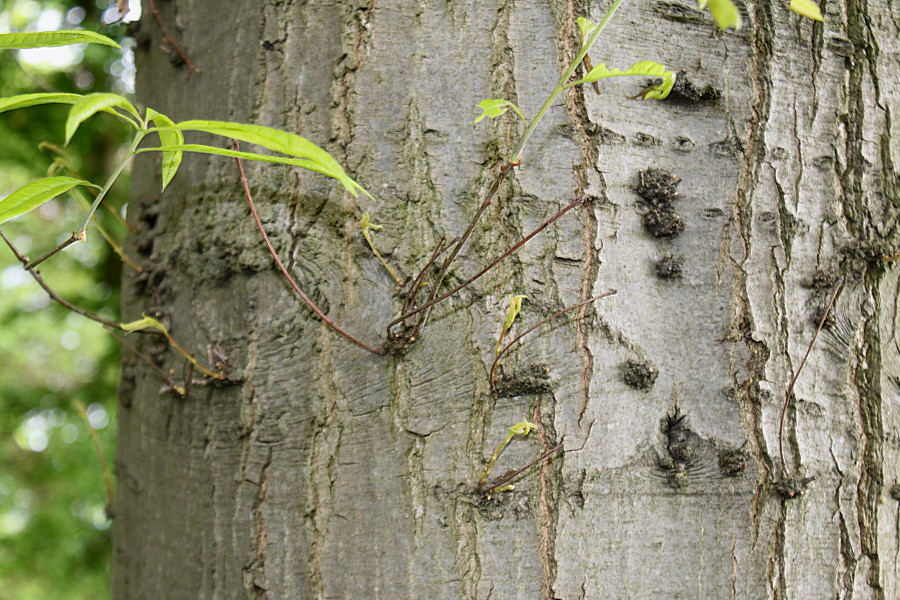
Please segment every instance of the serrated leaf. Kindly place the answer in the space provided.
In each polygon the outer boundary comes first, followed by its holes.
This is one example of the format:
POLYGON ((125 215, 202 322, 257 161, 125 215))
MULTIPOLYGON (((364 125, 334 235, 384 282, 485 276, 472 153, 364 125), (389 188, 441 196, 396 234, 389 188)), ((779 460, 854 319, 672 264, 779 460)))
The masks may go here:
POLYGON ((486 117, 492 118, 496 118, 503 115, 511 108, 515 111, 520 118, 524 121, 526 120, 524 116, 515 104, 509 101, 502 99, 487 99, 480 102, 477 106, 483 110, 482 114, 476 119, 473 124, 477 124, 486 117))
POLYGON ((700 10, 708 5, 710 12, 715 20, 720 29, 724 30, 731 27, 736 31, 740 30, 742 25, 740 14, 735 4, 730 0, 707 0, 700 0, 699 4, 700 10))
POLYGON ((182 131, 200 131, 255 144, 286 155, 307 159, 308 163, 295 165, 315 171, 336 179, 341 182, 348 191, 355 196, 359 190, 369 195, 362 187, 347 175, 339 163, 328 153, 313 143, 298 135, 263 126, 220 121, 192 120, 175 124, 175 128, 182 131))
MULTIPOLYGON (((182 161, 183 150, 162 150, 162 190, 163 192, 177 173, 182 161)), ((164 129, 158 131, 161 146, 165 146, 176 147, 184 144, 184 139, 183 135, 180 131, 173 129, 164 129)), ((164 128, 169 128, 174 127, 174 122, 164 115, 148 107, 146 113, 147 119, 153 122, 157 127, 164 128)))
POLYGON ((55 47, 83 43, 107 45, 116 48, 121 49, 120 45, 110 38, 94 32, 81 30, 64 30, 60 31, 0 34, 0 49, 25 49, 45 47, 55 47))
POLYGON ((39 105, 56 103, 63 104, 74 104, 84 97, 84 95, 63 93, 35 93, 14 96, 10 97, 0 98, 0 113, 21 108, 39 105))
POLYGON ((793 12, 805 17, 822 22, 824 19, 819 6, 811 0, 791 0, 789 7, 793 12))
POLYGON ((639 96, 644 99, 663 99, 668 96, 675 81, 675 73, 667 70, 663 64, 653 61, 639 61, 626 70, 608 69, 605 63, 597 65, 583 78, 572 83, 568 87, 584 83, 592 83, 606 78, 626 76, 642 76, 660 78, 664 81, 658 86, 652 86, 644 90, 639 96))
POLYGON ((68 144, 81 123, 101 111, 110 113, 125 119, 113 110, 114 107, 119 107, 134 115, 140 122, 140 115, 131 103, 123 97, 115 94, 105 93, 95 93, 83 97, 71 107, 66 124, 66 139, 64 143, 68 144))
POLYGON ((10 194, 0 201, 0 224, 23 214, 62 194, 79 185, 97 188, 99 187, 87 181, 68 177, 49 177, 29 183, 10 194))

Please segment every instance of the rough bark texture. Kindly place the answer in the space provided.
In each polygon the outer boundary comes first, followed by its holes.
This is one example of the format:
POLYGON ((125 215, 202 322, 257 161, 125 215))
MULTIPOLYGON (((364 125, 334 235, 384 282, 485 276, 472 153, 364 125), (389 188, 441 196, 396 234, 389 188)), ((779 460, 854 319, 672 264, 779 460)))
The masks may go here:
MULTIPOLYGON (((574 91, 552 109, 451 275, 461 281, 580 193, 594 201, 563 219, 478 283, 436 309, 422 339, 403 357, 371 356, 328 331, 291 293, 258 239, 231 160, 193 156, 165 195, 158 196, 158 163, 137 162, 130 219, 143 227, 132 246, 148 267, 139 281, 126 279, 126 319, 157 310, 179 341, 201 355, 208 344, 227 354, 240 385, 195 387, 185 401, 165 392, 149 368, 127 364, 122 383, 114 555, 115 598, 573 599, 584 598, 897 598, 900 505, 890 489, 900 478, 900 362, 897 267, 898 233, 898 7, 885 0, 824 2, 825 27, 795 16, 784 2, 743 3, 744 30, 722 34, 688 1, 642 0, 623 6, 592 56, 617 68, 648 58, 684 72, 679 96, 660 103, 627 100, 647 83, 630 79, 574 91), (507 375, 546 365, 552 385, 514 397, 492 398, 487 377, 508 293, 527 294, 520 327, 611 287, 619 294, 533 335, 504 361, 507 375), (486 462, 511 425, 526 418, 538 420, 541 431, 513 442, 493 472, 519 467, 562 440, 568 452, 531 470, 511 491, 484 501, 473 490, 486 462), (785 450, 793 485, 778 459, 778 422, 784 395, 836 279, 847 281, 796 388, 786 423, 785 450), (674 198, 663 188, 681 178, 674 198)), ((363 210, 384 226, 375 244, 409 278, 443 236, 460 235, 521 128, 513 116, 471 127, 480 99, 508 98, 533 115, 578 47, 576 16, 600 16, 607 6, 575 0, 366 2, 179 0, 157 4, 202 72, 187 79, 159 48, 162 35, 145 17, 149 42, 139 50, 138 100, 174 118, 224 119, 282 127, 324 145, 379 201, 350 198, 329 179, 272 166, 247 165, 265 227, 296 277, 328 314, 374 344, 399 308, 394 285, 357 232, 363 210)), ((160 346, 157 357, 180 374, 180 363, 160 346)))

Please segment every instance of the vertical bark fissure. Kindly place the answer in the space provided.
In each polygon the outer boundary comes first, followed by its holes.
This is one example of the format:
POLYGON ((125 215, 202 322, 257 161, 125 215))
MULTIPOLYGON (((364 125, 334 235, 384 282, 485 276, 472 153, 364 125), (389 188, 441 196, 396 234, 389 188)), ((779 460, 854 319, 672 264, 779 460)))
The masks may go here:
MULTIPOLYGON (((878 317, 883 309, 879 295, 880 265, 868 265, 862 280, 862 287, 874 303, 874 315, 863 322, 863 341, 853 379, 858 399, 858 414, 862 434, 859 480, 857 486, 857 517, 860 534, 860 552, 869 562, 867 582, 878 600, 884 599, 884 590, 880 581, 880 558, 878 554, 878 505, 884 481, 882 467, 883 447, 882 400, 880 385, 881 359, 878 317)), ((888 242, 880 235, 877 224, 884 214, 879 216, 878 193, 869 194, 864 181, 867 160, 863 152, 867 116, 874 120, 873 113, 879 110, 877 102, 868 107, 872 100, 878 101, 878 84, 876 66, 878 55, 875 37, 867 18, 868 4, 865 0, 847 0, 848 33, 855 51, 850 67, 847 95, 848 102, 846 168, 842 176, 845 208, 850 216, 849 225, 860 242, 888 242), (871 76, 875 98, 866 97, 865 76, 871 76)))
MULTIPOLYGON (((748 5, 751 14, 748 36, 750 47, 749 71, 748 78, 753 91, 749 122, 747 126, 748 142, 742 155, 735 204, 735 233, 742 243, 742 257, 735 264, 735 291, 733 296, 738 316, 736 322, 750 354, 747 366, 748 381, 736 384, 749 390, 744 410, 750 415, 746 420, 753 429, 750 434, 760 470, 751 506, 751 521, 754 531, 754 540, 759 538, 762 509, 768 496, 768 481, 773 465, 766 448, 763 414, 766 402, 772 400, 759 384, 766 379, 766 366, 771 356, 767 342, 753 340, 754 329, 748 275, 743 263, 750 259, 752 242, 753 197, 758 172, 765 155, 765 131, 771 103, 771 81, 770 77, 773 39, 771 6, 765 2, 748 5)), ((770 588, 774 590, 778 573, 771 558, 767 572, 770 588)))
POLYGON ((251 564, 244 568, 244 585, 247 593, 257 600, 264 600, 268 598, 268 585, 265 572, 267 537, 266 523, 264 512, 264 505, 268 495, 268 485, 269 470, 272 463, 273 451, 273 446, 268 444, 266 458, 260 470, 256 497, 252 509, 254 531, 250 541, 253 558, 251 564))
MULTIPOLYGON (((596 125, 590 120, 585 99, 585 86, 577 86, 564 95, 566 109, 580 137, 581 163, 573 167, 576 184, 575 197, 584 195, 591 185, 590 174, 591 169, 597 181, 597 196, 606 201, 606 181, 598 164, 599 154, 596 138, 591 134, 596 125)), ((584 206, 584 223, 582 233, 583 255, 583 266, 580 287, 581 300, 585 300, 593 296, 593 289, 599 275, 601 249, 597 247, 599 225, 596 204, 588 201, 584 206)), ((581 400, 578 415, 579 425, 583 418, 590 400, 590 385, 593 373, 594 359, 589 343, 589 334, 593 328, 591 322, 585 318, 591 311, 596 311, 592 304, 578 310, 575 343, 582 360, 581 383, 581 400)), ((561 68, 566 70, 581 49, 580 33, 576 21, 579 15, 588 14, 588 8, 582 0, 566 0, 564 22, 559 38, 561 68)))
POLYGON ((343 435, 343 427, 340 420, 337 390, 333 379, 334 369, 332 358, 331 332, 323 328, 319 332, 320 371, 323 377, 321 384, 322 399, 321 414, 316 417, 309 450, 308 465, 309 472, 306 509, 304 517, 309 535, 309 553, 310 585, 319 600, 326 598, 326 584, 324 573, 327 566, 322 563, 329 532, 329 522, 334 513, 334 489, 336 478, 336 463, 343 435))
MULTIPOLYGON (((540 464, 538 479, 539 548, 542 569, 541 588, 541 600, 554 600, 556 596, 554 589, 557 572, 557 565, 555 552, 559 513, 558 489, 562 478, 562 458, 551 457, 540 464)), ((545 453, 555 446, 552 440, 557 439, 554 424, 556 409, 556 398, 549 394, 552 401, 545 409, 541 399, 536 402, 533 413, 533 420, 537 425, 537 432, 545 453)))

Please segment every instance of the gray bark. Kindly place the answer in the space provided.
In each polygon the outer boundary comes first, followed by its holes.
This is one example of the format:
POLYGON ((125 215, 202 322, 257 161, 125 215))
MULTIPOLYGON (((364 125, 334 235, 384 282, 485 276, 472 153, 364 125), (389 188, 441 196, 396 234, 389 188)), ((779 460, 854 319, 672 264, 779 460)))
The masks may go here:
MULTIPOLYGON (((163 197, 158 194, 158 163, 137 161, 129 219, 142 226, 132 245, 147 269, 137 281, 126 277, 125 319, 156 310, 180 342, 201 356, 209 344, 227 355, 241 384, 193 386, 188 399, 175 398, 146 366, 126 361, 122 384, 113 564, 115 598, 386 598, 642 598, 899 598, 900 506, 890 488, 900 480, 900 375, 897 264, 883 259, 898 254, 898 9, 885 1, 826 3, 824 27, 790 13, 785 2, 747 2, 742 31, 721 33, 691 4, 658 0, 626 3, 605 33, 592 58, 618 68, 649 58, 683 72, 706 97, 650 103, 630 100, 646 83, 632 79, 574 91, 553 107, 451 274, 463 280, 581 193, 594 200, 554 225, 482 280, 436 308, 423 337, 402 357, 372 356, 329 331, 291 293, 258 238, 231 160, 192 156, 163 197), (611 287, 620 293, 532 335, 504 362, 507 374, 549 370, 550 388, 512 397, 493 398, 487 377, 508 294, 527 294, 519 328, 611 287), (519 467, 561 441, 568 451, 532 469, 509 491, 483 500, 473 489, 487 461, 512 424, 537 419, 542 430, 512 443, 492 473, 519 467), (685 226, 680 236, 656 237, 646 231, 638 174, 654 167, 682 179, 673 207, 685 226), (783 440, 791 476, 811 480, 791 490, 778 458, 778 423, 784 396, 838 275, 847 280, 795 389, 783 440), (682 277, 659 278, 655 264, 669 254, 682 262, 682 277), (647 390, 640 385, 642 364, 659 374, 647 390)), ((533 115, 577 49, 577 15, 600 16, 607 6, 576 1, 309 2, 181 0, 157 4, 201 72, 187 79, 159 48, 162 36, 146 14, 142 28, 151 40, 139 53, 138 100, 176 119, 223 119, 281 127, 321 144, 379 199, 351 198, 330 179, 273 166, 248 165, 250 182, 266 227, 296 278, 331 317, 374 344, 400 308, 393 283, 368 250, 357 229, 363 210, 383 225, 375 244, 409 278, 440 240, 461 234, 521 128, 512 115, 472 128, 478 100, 506 97, 533 115)), ((144 342, 145 348, 181 377, 178 356, 144 342)))

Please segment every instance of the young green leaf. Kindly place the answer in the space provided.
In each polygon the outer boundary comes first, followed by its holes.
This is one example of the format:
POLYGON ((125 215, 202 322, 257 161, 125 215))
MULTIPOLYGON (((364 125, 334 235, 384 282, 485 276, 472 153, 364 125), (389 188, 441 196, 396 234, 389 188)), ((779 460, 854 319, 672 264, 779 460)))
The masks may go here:
POLYGON ((597 25, 593 23, 589 20, 583 17, 578 17, 576 21, 580 31, 581 35, 581 40, 582 46, 586 43, 592 33, 596 29, 597 25))
POLYGON ((0 98, 0 113, 15 109, 24 108, 37 105, 57 103, 62 104, 74 104, 80 100, 85 96, 79 94, 59 93, 34 93, 30 94, 17 95, 10 97, 0 98))
POLYGON ((789 7, 792 11, 813 20, 824 21, 824 18, 818 5, 811 0, 791 0, 789 7))
POLYGON ((0 49, 24 49, 46 47, 53 47, 84 43, 100 44, 122 49, 117 43, 108 37, 90 31, 80 30, 64 30, 62 31, 0 34, 0 49))
POLYGON ((140 115, 131 103, 123 97, 115 94, 105 93, 95 93, 83 97, 72 106, 66 124, 66 146, 82 122, 90 118, 98 112, 104 111, 120 117, 133 125, 138 126, 132 120, 112 110, 115 106, 121 108, 133 115, 140 121, 140 115))
POLYGON ((476 105, 483 110, 482 114, 476 119, 473 124, 477 124, 486 117, 492 118, 496 118, 506 113, 509 108, 512 108, 517 115, 524 121, 527 121, 522 113, 516 105, 504 99, 486 99, 476 105))
POLYGON ((734 28, 736 31, 741 29, 742 24, 740 14, 735 4, 730 0, 698 0, 698 6, 701 10, 705 8, 708 3, 710 12, 717 23, 720 29, 724 30, 730 27, 734 28))
POLYGON ((150 317, 144 313, 142 313, 142 319, 127 323, 120 323, 119 326, 127 333, 150 329, 154 329, 159 331, 168 337, 169 333, 165 326, 163 325, 157 320, 150 317))
POLYGON ((510 304, 506 318, 500 333, 495 352, 495 357, 500 354, 505 337, 512 325, 515 319, 520 312, 523 300, 528 297, 524 295, 518 295, 514 296, 511 296, 509 300, 510 304))
POLYGON ((675 72, 665 70, 664 65, 653 61, 640 61, 624 71, 617 69, 609 70, 604 62, 595 67, 583 78, 567 85, 569 87, 585 83, 590 83, 611 77, 632 76, 643 76, 661 78, 663 82, 656 86, 651 86, 638 95, 643 99, 665 99, 673 87, 675 80, 675 72))
POLYGON ((0 201, 0 224, 21 215, 62 194, 79 185, 96 188, 100 187, 86 181, 68 177, 49 177, 29 183, 10 194, 0 201))
POLYGON ((363 188, 346 174, 340 164, 328 153, 311 142, 298 135, 263 126, 220 121, 192 120, 176 124, 175 129, 182 131, 201 131, 258 145, 280 153, 308 160, 307 164, 297 165, 326 175, 340 181, 349 192, 355 196, 359 190, 369 195, 363 188))
MULTIPOLYGON (((162 150, 162 190, 163 192, 176 174, 182 161, 183 150, 162 150)), ((167 146, 176 147, 184 144, 184 139, 183 135, 180 131, 172 129, 160 129, 158 132, 161 146, 167 146)), ((174 127, 174 122, 164 115, 150 108, 146 110, 146 118, 153 122, 158 128, 170 128, 174 127)))

